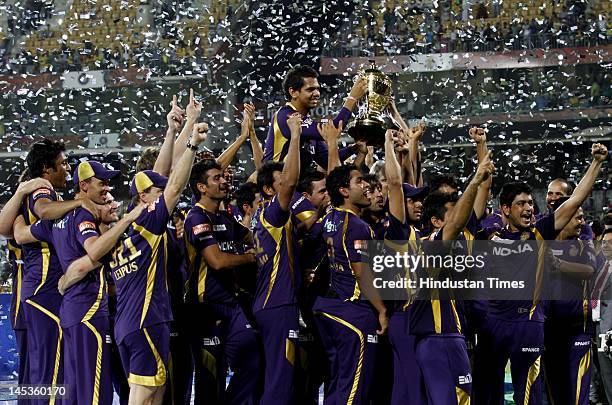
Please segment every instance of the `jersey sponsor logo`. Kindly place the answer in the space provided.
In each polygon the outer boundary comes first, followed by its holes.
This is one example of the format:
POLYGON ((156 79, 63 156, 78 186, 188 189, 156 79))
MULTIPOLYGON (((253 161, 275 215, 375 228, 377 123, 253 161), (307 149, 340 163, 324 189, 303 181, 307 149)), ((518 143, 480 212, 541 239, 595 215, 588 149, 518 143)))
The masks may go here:
POLYGON ((354 243, 354 249, 357 250, 363 250, 367 249, 367 241, 365 240, 355 240, 354 243))
POLYGON ((588 346, 592 343, 589 341, 579 341, 574 343, 575 346, 588 346))
POLYGON ((199 233, 209 232, 211 231, 211 227, 210 224, 206 223, 202 224, 200 224, 193 227, 193 234, 196 235, 201 234, 199 233))
POLYGON ((368 334, 367 337, 367 342, 370 343, 378 343, 378 336, 376 335, 372 335, 368 334))
POLYGON ((517 245, 516 249, 512 249, 505 247, 493 247, 493 254, 499 256, 509 256, 515 254, 521 254, 527 252, 533 252, 533 250, 530 244, 520 244, 518 245, 517 245))
POLYGON ((233 241, 224 241, 219 243, 219 249, 224 252, 234 252, 235 250, 235 246, 233 241))
POLYGON ((220 231, 226 231, 227 229, 225 224, 215 224, 217 225, 213 225, 213 231, 217 232, 220 231))
POLYGON ((138 265, 134 262, 130 262, 130 263, 123 265, 113 272, 113 275, 116 281, 117 281, 121 279, 127 275, 132 273, 138 271, 138 265))
POLYGON ((463 385, 472 383, 472 378, 471 373, 466 374, 468 375, 461 375, 458 377, 458 381, 459 385, 463 385))
POLYGON ((288 337, 288 338, 293 339, 299 339, 299 332, 296 330, 289 330, 288 337))
POLYGON ((329 220, 326 220, 323 226, 326 232, 330 233, 332 232, 336 232, 337 230, 337 225, 328 219, 329 220))
POLYGON ((303 196, 302 196, 292 205, 291 209, 294 210, 298 207, 301 202, 304 201, 305 197, 303 196))
POLYGON ((78 228, 79 232, 83 233, 84 232, 87 230, 95 230, 96 228, 96 224, 90 221, 82 221, 78 226, 78 228))
POLYGON ((540 352, 540 348, 538 347, 522 347, 522 352, 527 353, 538 353, 540 352))
POLYGON ((203 341, 203 346, 217 346, 221 344, 220 338, 218 336, 214 336, 214 337, 207 338, 203 338, 202 343, 203 341))
POLYGON ((52 191, 50 189, 46 188, 41 188, 37 190, 32 194, 33 199, 39 195, 51 195, 52 193, 52 191))
POLYGON ((530 309, 528 308, 517 308, 517 312, 520 314, 530 313, 530 309))

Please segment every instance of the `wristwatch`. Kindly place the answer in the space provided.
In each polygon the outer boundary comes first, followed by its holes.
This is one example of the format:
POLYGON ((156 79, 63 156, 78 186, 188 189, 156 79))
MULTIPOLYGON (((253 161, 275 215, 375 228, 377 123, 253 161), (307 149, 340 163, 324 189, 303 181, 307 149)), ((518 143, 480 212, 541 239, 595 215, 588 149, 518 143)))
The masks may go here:
POLYGON ((192 140, 188 140, 186 145, 187 147, 195 152, 197 152, 199 148, 198 146, 192 144, 191 141, 192 140))

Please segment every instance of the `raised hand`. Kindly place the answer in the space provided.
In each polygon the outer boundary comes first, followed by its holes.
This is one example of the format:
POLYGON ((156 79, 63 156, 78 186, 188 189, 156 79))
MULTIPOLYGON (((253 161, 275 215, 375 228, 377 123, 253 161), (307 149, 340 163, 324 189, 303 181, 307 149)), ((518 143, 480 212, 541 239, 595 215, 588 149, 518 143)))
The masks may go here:
POLYGON ((317 126, 319 132, 324 140, 329 144, 336 144, 339 138, 343 128, 343 122, 341 121, 339 122, 339 126, 336 128, 332 120, 329 120, 325 123, 319 123, 317 126))
POLYGON ((495 171, 495 167, 491 160, 492 156, 492 152, 490 150, 487 155, 478 166, 474 179, 478 184, 480 184, 488 179, 495 171))
POLYGON ((297 136, 301 135, 301 129, 302 119, 301 114, 297 113, 293 113, 287 120, 287 124, 291 132, 291 136, 297 135, 297 136))
POLYGON ((594 159, 600 162, 604 162, 608 156, 608 152, 607 147, 600 143, 596 143, 592 145, 592 155, 594 159))
POLYGON ((177 98, 175 94, 171 103, 171 109, 167 116, 167 120, 168 128, 175 133, 178 132, 183 123, 183 117, 185 112, 177 104, 177 98))
POLYGON ((192 133, 192 143, 196 146, 205 141, 207 137, 207 132, 209 131, 209 127, 207 123, 199 123, 195 125, 194 126, 192 133))
POLYGON ((241 136, 248 137, 250 130, 254 125, 255 108, 254 104, 250 103, 245 103, 244 106, 243 119, 241 123, 241 136))
POLYGON ((364 77, 359 77, 355 82, 349 94, 349 97, 352 97, 358 100, 359 100, 365 96, 367 92, 368 88, 368 83, 366 78, 364 77))
POLYGON ((469 129, 468 133, 471 139, 472 139, 477 143, 482 143, 486 141, 486 132, 484 128, 473 127, 469 129))
POLYGON ((193 89, 190 89, 190 98, 189 103, 186 108, 187 119, 192 122, 196 122, 200 116, 202 108, 202 103, 197 101, 195 98, 193 89))
POLYGON ((420 122, 420 123, 413 127, 409 128, 407 135, 408 139, 412 141, 420 141, 423 136, 425 132, 426 126, 423 122, 420 122))

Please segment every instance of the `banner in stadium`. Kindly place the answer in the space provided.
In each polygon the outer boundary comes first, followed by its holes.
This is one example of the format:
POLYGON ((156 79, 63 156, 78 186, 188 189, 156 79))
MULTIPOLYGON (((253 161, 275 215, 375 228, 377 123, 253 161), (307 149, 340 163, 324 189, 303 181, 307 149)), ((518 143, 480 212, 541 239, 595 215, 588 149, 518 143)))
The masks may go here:
POLYGON ((81 71, 77 72, 67 72, 62 75, 63 85, 63 89, 72 89, 95 88, 101 88, 105 86, 104 71, 81 71))

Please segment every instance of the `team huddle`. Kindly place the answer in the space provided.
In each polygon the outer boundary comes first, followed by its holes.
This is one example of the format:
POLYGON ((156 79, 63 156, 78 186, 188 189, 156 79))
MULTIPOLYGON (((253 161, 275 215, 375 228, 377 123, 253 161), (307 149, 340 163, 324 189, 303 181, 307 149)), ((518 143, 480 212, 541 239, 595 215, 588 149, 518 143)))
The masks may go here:
MULTIPOLYGON (((530 300, 463 300, 444 290, 428 291, 426 296, 401 295, 390 301, 374 287, 367 247, 375 241, 384 241, 384 250, 414 254, 429 247, 419 241, 576 241, 558 246, 553 261, 559 277, 577 277, 586 286, 600 264, 581 209, 609 152, 603 144, 592 145, 592 162, 574 190, 560 178, 549 184, 547 212, 536 213, 529 185, 517 181, 502 185, 497 211, 487 211, 495 168, 483 128, 470 128, 469 135, 476 145, 477 168, 462 191, 451 176, 433 178, 424 186, 419 149, 425 126, 408 127, 392 101, 389 110, 399 129, 386 132, 380 161, 362 141, 340 149, 339 138, 368 87, 363 78, 356 81, 337 116, 323 123, 309 118, 309 111, 318 105, 320 93, 315 70, 301 65, 289 70, 282 85, 288 102, 274 114, 263 149, 254 133, 255 106, 245 103, 240 137, 217 157, 197 151, 209 132, 208 124, 199 122, 202 106, 192 94, 184 111, 173 98, 163 145, 143 151, 130 184, 130 201, 121 218, 110 187, 121 173, 95 160, 81 160, 72 173, 75 200, 63 200, 57 192, 66 188, 70 170, 63 143, 46 139, 32 145, 27 157, 27 173, 0 215, 0 233, 8 237, 14 272, 14 292, 11 318, 20 353, 19 384, 66 385, 66 396, 32 400, 27 403, 112 404, 114 391, 123 404, 189 404, 193 395, 197 404, 317 404, 321 385, 326 404, 502 404, 504 400, 504 369, 510 359, 515 403, 542 404, 545 371, 549 397, 557 404, 587 404, 591 369, 590 342, 595 333, 590 306, 583 300, 545 301, 537 284, 530 300), (257 171, 234 190, 230 166, 241 145, 249 139, 257 171)), ((540 279, 547 243, 540 243, 540 250, 507 258, 517 263, 529 256, 540 264, 536 267, 516 265, 517 277, 540 279)), ((422 268, 417 273, 441 273, 440 269, 422 268)))

